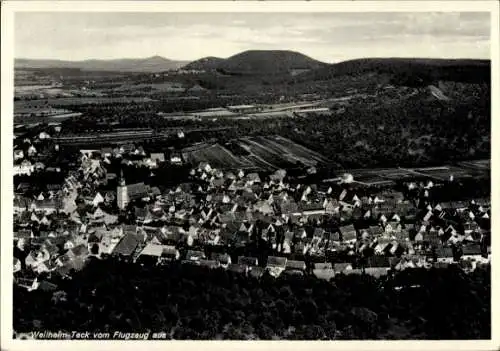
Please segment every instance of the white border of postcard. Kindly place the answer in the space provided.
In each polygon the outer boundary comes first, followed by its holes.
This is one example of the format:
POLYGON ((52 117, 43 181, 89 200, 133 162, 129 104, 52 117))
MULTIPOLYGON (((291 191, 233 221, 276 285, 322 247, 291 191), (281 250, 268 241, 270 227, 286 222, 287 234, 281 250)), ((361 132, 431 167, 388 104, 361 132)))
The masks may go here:
MULTIPOLYGON (((2 61, 1 80, 1 106, 2 110, 1 127, 1 158, 2 162, 1 173, 1 279, 1 350, 51 350, 58 349, 85 350, 89 349, 106 350, 135 350, 139 348, 181 350, 188 348, 220 351, 237 349, 256 350, 266 350, 270 348, 293 350, 311 350, 328 349, 353 350, 500 350, 499 328, 500 324, 500 299, 492 299, 492 339, 480 341, 330 341, 325 342, 307 341, 256 341, 248 342, 226 341, 150 341, 143 345, 138 341, 28 341, 12 339, 12 264, 13 260, 12 243, 12 210, 13 187, 12 183, 13 97, 13 23, 14 13, 19 11, 102 12, 459 12, 491 12, 491 24, 492 97, 492 179, 498 179, 498 158, 500 154, 495 152, 500 141, 498 117, 500 92, 499 87, 499 3, 494 1, 382 1, 365 1, 229 1, 49 1, 2 1, 1 22, 2 61)), ((496 182, 492 182, 493 233, 497 231, 500 206, 497 203, 500 188, 496 182)), ((500 296, 499 271, 497 260, 493 258, 492 283, 492 296, 500 296)), ((496 253, 500 242, 494 234, 492 244, 496 253)))

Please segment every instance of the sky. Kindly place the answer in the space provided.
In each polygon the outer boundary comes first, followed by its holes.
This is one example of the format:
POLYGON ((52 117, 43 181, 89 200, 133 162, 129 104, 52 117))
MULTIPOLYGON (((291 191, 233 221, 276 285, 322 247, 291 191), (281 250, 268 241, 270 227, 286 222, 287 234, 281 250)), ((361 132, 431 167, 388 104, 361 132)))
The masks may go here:
POLYGON ((274 49, 298 51, 318 60, 331 63, 351 59, 367 57, 421 57, 444 58, 490 58, 490 16, 488 12, 394 13, 369 12, 359 13, 146 13, 18 12, 15 16, 14 51, 17 58, 59 59, 64 60, 131 58, 143 58, 157 55, 176 60, 194 60, 208 56, 227 57, 246 50, 263 50, 274 49))

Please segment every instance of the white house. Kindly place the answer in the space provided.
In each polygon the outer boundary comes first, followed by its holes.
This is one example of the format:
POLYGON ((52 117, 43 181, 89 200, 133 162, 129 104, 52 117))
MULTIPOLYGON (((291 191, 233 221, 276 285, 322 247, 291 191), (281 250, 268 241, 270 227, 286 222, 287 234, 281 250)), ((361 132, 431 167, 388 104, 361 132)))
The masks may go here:
POLYGON ((29 160, 24 160, 21 164, 17 165, 14 165, 13 170, 14 168, 14 174, 17 175, 31 175, 34 171, 34 167, 29 160))
POLYGON ((24 158, 24 154, 23 150, 14 150, 14 160, 24 159, 22 158, 24 158))
POLYGON ((102 195, 98 192, 94 198, 92 202, 94 207, 97 207, 99 204, 104 202, 104 199, 102 195))
POLYGON ((29 157, 36 155, 37 151, 35 147, 32 144, 28 149, 28 156, 31 156, 29 157))

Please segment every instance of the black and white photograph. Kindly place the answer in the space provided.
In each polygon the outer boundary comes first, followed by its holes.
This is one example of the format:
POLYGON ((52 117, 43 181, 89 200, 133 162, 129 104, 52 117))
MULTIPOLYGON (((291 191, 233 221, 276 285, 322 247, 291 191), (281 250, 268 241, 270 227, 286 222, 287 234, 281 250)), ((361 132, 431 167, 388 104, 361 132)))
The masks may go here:
POLYGON ((24 10, 12 13, 9 111, 2 108, 2 192, 2 247, 2 291, 11 290, 9 336, 20 344, 35 341, 234 341, 492 340, 492 112, 492 65, 493 45, 492 28, 498 25, 498 5, 442 11, 438 8, 393 11, 358 7, 353 11, 313 7, 272 4, 282 10, 265 11, 265 3, 242 12, 234 1, 225 11, 220 2, 209 11, 145 7, 134 11, 88 9, 52 6, 52 10, 24 10))

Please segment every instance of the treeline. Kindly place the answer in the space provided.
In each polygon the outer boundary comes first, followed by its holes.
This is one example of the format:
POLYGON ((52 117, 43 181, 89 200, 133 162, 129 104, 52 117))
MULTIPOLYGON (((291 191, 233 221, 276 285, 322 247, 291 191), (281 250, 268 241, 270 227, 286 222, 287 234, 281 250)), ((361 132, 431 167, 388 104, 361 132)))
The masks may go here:
POLYGON ((456 268, 424 270, 420 269, 406 270, 394 276, 375 278, 365 275, 338 275, 329 282, 309 276, 302 277, 282 275, 278 280, 266 275, 258 279, 219 269, 211 270, 196 266, 176 264, 150 267, 109 259, 91 261, 82 271, 74 273, 71 280, 54 279, 58 292, 38 290, 30 293, 23 288, 14 286, 14 331, 27 332, 35 330, 69 331, 74 330, 102 331, 165 331, 171 339, 289 339, 320 340, 339 339, 490 339, 490 267, 480 268, 468 275, 456 268))

